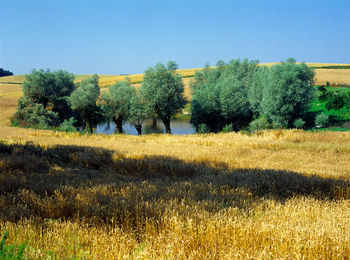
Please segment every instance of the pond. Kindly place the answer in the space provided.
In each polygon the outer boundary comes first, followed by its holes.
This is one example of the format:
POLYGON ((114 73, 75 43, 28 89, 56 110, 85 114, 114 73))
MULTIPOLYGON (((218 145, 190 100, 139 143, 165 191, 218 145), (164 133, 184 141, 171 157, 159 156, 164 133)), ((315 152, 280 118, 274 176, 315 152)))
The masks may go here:
MULTIPOLYGON (((179 135, 195 134, 195 129, 192 124, 188 121, 180 120, 171 120, 171 128, 172 134, 179 135)), ((146 120, 142 125, 142 134, 165 133, 165 129, 163 124, 161 120, 154 121, 152 120, 146 120)), ((114 134, 116 130, 114 122, 110 121, 111 122, 105 122, 98 124, 94 132, 98 134, 114 134)), ((127 123, 123 124, 123 130, 125 134, 136 135, 138 134, 133 124, 127 123)))

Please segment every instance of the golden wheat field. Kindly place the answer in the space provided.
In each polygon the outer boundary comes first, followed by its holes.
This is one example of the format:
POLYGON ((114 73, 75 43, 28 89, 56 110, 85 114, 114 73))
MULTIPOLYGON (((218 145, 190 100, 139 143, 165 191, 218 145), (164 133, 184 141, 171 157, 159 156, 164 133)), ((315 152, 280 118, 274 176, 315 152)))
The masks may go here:
POLYGON ((297 130, 270 130, 254 134, 234 133, 179 136, 163 135, 129 136, 125 135, 86 135, 10 127, 9 117, 14 113, 22 88, 17 84, 0 84, 0 233, 9 230, 8 243, 17 245, 24 241, 27 246, 25 254, 28 259, 243 259, 349 259, 350 252, 350 132, 309 132, 297 130))

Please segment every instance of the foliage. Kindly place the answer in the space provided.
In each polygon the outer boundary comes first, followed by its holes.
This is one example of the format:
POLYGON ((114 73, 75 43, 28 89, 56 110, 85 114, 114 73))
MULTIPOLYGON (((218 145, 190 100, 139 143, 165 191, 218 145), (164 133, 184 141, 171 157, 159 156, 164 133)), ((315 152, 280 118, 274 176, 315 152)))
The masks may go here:
POLYGON ((119 133, 123 133, 123 129, 122 127, 123 123, 128 120, 130 116, 131 107, 132 105, 131 100, 136 94, 136 90, 129 82, 125 81, 123 82, 116 82, 113 86, 109 87, 108 92, 103 95, 103 100, 110 114, 110 116, 114 122, 119 133))
POLYGON ((210 130, 208 126, 205 124, 203 123, 199 125, 197 129, 197 133, 202 134, 211 132, 210 131, 210 130))
MULTIPOLYGON (((55 107, 56 102, 58 101, 62 102, 62 98, 69 96, 75 88, 74 81, 74 75, 64 71, 60 70, 52 73, 48 68, 46 71, 42 70, 33 70, 31 74, 26 75, 25 79, 22 85, 24 96, 29 99, 34 103, 42 104, 46 108, 49 103, 53 104, 50 106, 55 107)), ((61 112, 64 113, 64 111, 61 112)))
POLYGON ((148 68, 145 72, 142 84, 140 90, 142 97, 147 105, 147 109, 153 113, 159 118, 161 119, 164 124, 167 133, 171 133, 170 124, 170 118, 186 105, 187 102, 183 95, 184 91, 184 85, 181 77, 174 69, 178 66, 173 62, 169 62, 167 67, 159 62, 155 67, 148 68))
POLYGON ((298 129, 302 129, 304 127, 305 123, 305 121, 303 119, 299 118, 297 119, 293 122, 293 126, 298 129))
POLYGON ((325 102, 326 102, 325 107, 329 110, 333 109, 334 110, 338 110, 342 108, 347 105, 350 106, 350 103, 348 99, 349 99, 350 93, 346 93, 337 91, 328 91, 326 95, 325 102))
POLYGON ((252 77, 252 79, 248 92, 249 105, 254 117, 256 118, 263 113, 261 106, 262 101, 263 97, 263 91, 265 86, 266 86, 269 79, 269 69, 266 67, 261 67, 252 77))
POLYGON ((203 124, 207 126, 209 130, 215 132, 221 129, 223 124, 224 120, 221 115, 219 99, 218 99, 220 91, 218 87, 214 85, 215 86, 209 85, 204 85, 200 87, 202 88, 196 90, 192 98, 191 107, 191 122, 196 128, 198 132, 199 125, 203 124))
POLYGON ((25 243, 21 243, 18 247, 17 245, 5 244, 9 234, 10 233, 6 230, 3 235, 1 240, 0 241, 0 259, 5 260, 19 260, 24 259, 24 253, 27 246, 26 247, 25 243))
POLYGON ((0 77, 7 76, 12 76, 13 74, 11 71, 5 70, 1 68, 0 69, 0 77))
POLYGON ((231 132, 235 131, 234 130, 233 125, 231 124, 227 124, 229 125, 225 125, 222 130, 222 132, 226 133, 231 132))
POLYGON ((249 129, 252 131, 254 131, 268 129, 270 128, 270 124, 269 123, 265 117, 261 117, 261 118, 256 119, 252 121, 249 125, 249 129))
POLYGON ((73 75, 61 70, 52 73, 50 70, 33 70, 31 74, 26 75, 25 79, 22 85, 23 93, 24 95, 18 101, 17 111, 12 118, 21 126, 26 126, 44 128, 55 126, 74 115, 68 103, 68 94, 69 96, 75 88, 73 81, 75 80, 73 75))
POLYGON ((85 127, 85 129, 91 133, 93 132, 93 126, 97 124, 101 119, 101 111, 96 102, 99 96, 100 90, 98 83, 98 77, 99 76, 95 75, 90 78, 84 80, 80 83, 80 87, 75 90, 71 95, 68 100, 71 105, 72 109, 78 113, 79 113, 85 127))
POLYGON ((77 122, 74 117, 71 117, 68 121, 67 119, 62 123, 61 123, 58 129, 59 131, 68 132, 77 132, 77 130, 75 126, 74 126, 77 122))
POLYGON ((129 121, 134 124, 137 131, 138 131, 138 135, 142 135, 142 123, 149 117, 150 113, 147 106, 142 97, 139 91, 137 91, 135 95, 130 99, 131 107, 130 105, 129 117, 129 121))
MULTIPOLYGON (((19 105, 17 110, 13 116, 12 117, 12 121, 22 126, 29 127, 36 127, 44 129, 55 126, 57 126, 59 122, 57 113, 44 109, 43 105, 41 104, 32 104, 28 106, 23 106, 23 102, 19 102, 19 105)), ((24 99, 21 100, 25 103, 24 99)))
POLYGON ((195 80, 192 84, 194 91, 192 99, 191 112, 192 110, 191 122, 196 128, 203 123, 207 125, 211 131, 218 131, 226 124, 232 124, 234 128, 238 129, 242 124, 244 125, 246 121, 250 121, 251 115, 251 111, 248 98, 248 90, 253 83, 253 76, 258 70, 258 62, 245 59, 242 61, 238 60, 232 60, 227 64, 221 61, 218 62, 217 68, 210 70, 208 66, 205 71, 196 73, 195 80))
POLYGON ((315 126, 321 128, 322 128, 327 126, 329 122, 329 117, 328 115, 324 113, 321 113, 317 115, 315 119, 315 126))
POLYGON ((269 72, 268 80, 267 80, 262 93, 261 109, 263 115, 273 122, 275 126, 291 127, 295 119, 304 117, 304 113, 309 109, 311 102, 314 97, 314 88, 312 88, 314 77, 314 72, 303 63, 297 64, 292 60, 272 66, 269 72))

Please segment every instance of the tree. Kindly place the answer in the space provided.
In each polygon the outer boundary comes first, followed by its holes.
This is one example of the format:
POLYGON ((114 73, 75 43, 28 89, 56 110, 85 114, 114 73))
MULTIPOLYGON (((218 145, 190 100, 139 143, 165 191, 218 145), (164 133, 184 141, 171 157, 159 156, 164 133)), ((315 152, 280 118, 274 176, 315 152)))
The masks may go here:
POLYGON ((93 127, 101 118, 101 112, 99 108, 96 103, 100 93, 100 89, 98 85, 98 76, 94 74, 94 76, 82 81, 79 86, 71 95, 68 100, 73 110, 79 113, 83 122, 85 129, 91 133, 93 132, 93 127))
POLYGON ((204 124, 209 131, 217 132, 223 125, 223 119, 221 114, 219 97, 220 93, 220 89, 215 85, 207 85, 205 84, 195 91, 192 97, 191 108, 191 122, 196 128, 198 132, 199 126, 204 124))
POLYGON ((127 81, 121 82, 116 82, 113 86, 109 87, 107 94, 103 95, 103 99, 109 111, 111 117, 116 126, 117 133, 123 133, 123 123, 128 120, 130 114, 131 106, 131 99, 136 95, 136 91, 134 87, 127 81))
POLYGON ((252 80, 250 86, 248 90, 248 95, 249 105, 251 110, 253 114, 253 117, 257 119, 262 114, 261 101, 262 103, 263 94, 263 90, 266 85, 267 85, 267 81, 269 76, 269 69, 266 67, 262 67, 253 75, 252 80))
POLYGON ((221 114, 224 119, 225 123, 232 124, 236 131, 238 130, 240 125, 248 119, 248 123, 250 121, 251 111, 249 105, 247 94, 249 88, 242 86, 242 82, 237 79, 235 75, 230 75, 218 82, 218 88, 220 88, 219 99, 221 114))
POLYGON ((49 70, 33 70, 31 74, 27 75, 22 85, 23 93, 24 95, 18 101, 17 113, 14 114, 13 119, 17 121, 20 125, 26 125, 35 126, 35 123, 39 124, 44 127, 56 125, 73 116, 73 112, 68 103, 68 97, 73 91, 75 87, 74 82, 74 75, 62 70, 52 72, 49 70), (34 113, 31 117, 30 113, 34 113), (47 117, 46 121, 43 117, 47 117))
POLYGON ((1 68, 0 69, 0 77, 7 76, 12 76, 13 74, 11 71, 5 70, 1 68))
POLYGON ((142 98, 139 92, 137 92, 135 96, 132 97, 130 101, 131 105, 129 113, 129 121, 134 124, 136 131, 137 129, 138 135, 142 135, 142 123, 148 118, 150 113, 147 108, 147 105, 142 98))
POLYGON ((68 103, 68 96, 73 92, 75 88, 74 81, 74 75, 69 73, 65 71, 59 70, 55 72, 41 70, 33 70, 31 74, 27 75, 26 76, 22 86, 24 97, 34 104, 42 104, 45 110, 49 106, 52 111, 57 113, 60 121, 61 122, 73 116, 73 114, 68 103))
POLYGON ((22 85, 23 92, 25 97, 31 100, 32 103, 42 104, 45 109, 50 102, 51 106, 55 108, 60 106, 63 100, 72 93, 75 88, 74 81, 74 75, 69 73, 65 71, 59 70, 55 72, 51 72, 48 68, 46 71, 42 70, 33 70, 31 74, 26 75, 25 79, 22 85))
POLYGON ((176 73, 174 62, 169 62, 167 67, 159 62, 154 68, 152 67, 146 70, 140 91, 149 111, 151 111, 161 119, 165 127, 167 133, 171 133, 170 122, 170 118, 186 105, 187 102, 183 95, 184 91, 184 87, 181 76, 176 73))
POLYGON ((237 129, 243 124, 247 124, 251 117, 251 111, 248 100, 248 91, 253 81, 253 77, 259 69, 257 61, 249 61, 245 59, 242 61, 238 59, 232 60, 227 64, 221 61, 217 62, 217 67, 212 69, 206 69, 206 72, 198 73, 196 80, 192 85, 197 87, 193 94, 191 108, 192 113, 191 118, 191 123, 198 129, 199 125, 204 124, 212 131, 216 132, 221 129, 224 125, 231 124, 237 129))
POLYGON ((304 63, 296 64, 294 60, 289 60, 273 66, 272 66, 268 73, 266 82, 262 92, 261 109, 262 115, 267 117, 266 118, 274 123, 272 124, 284 127, 293 127, 293 122, 299 118, 303 119, 306 111, 307 111, 314 96, 314 88, 312 88, 314 81, 314 71, 304 63))

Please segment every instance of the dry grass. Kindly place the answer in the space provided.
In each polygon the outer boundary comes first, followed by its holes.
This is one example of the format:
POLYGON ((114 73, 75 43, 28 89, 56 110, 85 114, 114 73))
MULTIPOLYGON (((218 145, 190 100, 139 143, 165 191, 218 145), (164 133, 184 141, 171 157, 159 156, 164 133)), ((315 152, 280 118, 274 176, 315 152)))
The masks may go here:
POLYGON ((342 84, 346 84, 350 85, 350 69, 315 69, 316 75, 316 83, 320 85, 326 85, 327 81, 331 84, 337 84, 335 85, 342 84))
POLYGON ((29 246, 25 253, 30 258, 49 258, 66 259, 70 257, 79 257, 89 259, 250 259, 265 259, 269 258, 288 259, 311 259, 350 258, 350 133, 325 132, 313 133, 294 130, 261 132, 250 136, 238 133, 183 136, 155 135, 142 136, 106 135, 85 136, 75 133, 55 133, 51 131, 15 128, 8 126, 8 117, 14 112, 20 92, 20 86, 0 84, 0 199, 0 233, 10 230, 9 243, 16 244, 25 241, 29 246))

